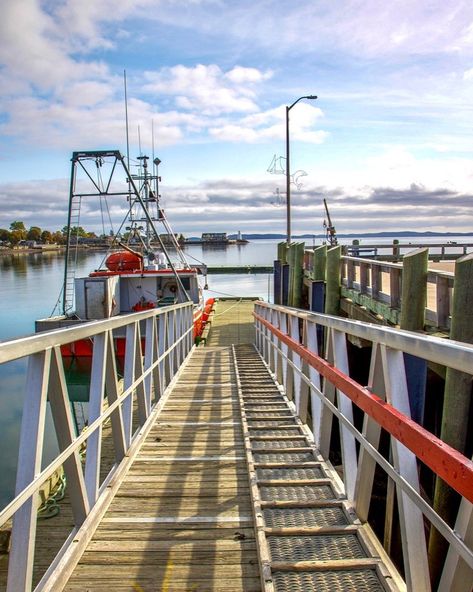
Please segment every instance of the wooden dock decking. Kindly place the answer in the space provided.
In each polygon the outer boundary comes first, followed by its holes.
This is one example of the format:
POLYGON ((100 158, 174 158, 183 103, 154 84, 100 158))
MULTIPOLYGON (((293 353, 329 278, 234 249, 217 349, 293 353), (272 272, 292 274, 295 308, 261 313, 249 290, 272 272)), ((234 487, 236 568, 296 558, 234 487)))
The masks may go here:
POLYGON ((174 591, 257 591, 261 589, 237 383, 230 344, 254 341, 253 301, 222 301, 217 306, 207 347, 199 347, 191 357, 107 512, 65 589, 69 591, 174 591))
MULTIPOLYGON (((254 348, 253 301, 220 300, 217 304, 207 345, 196 348, 187 361, 103 517, 90 542, 63 589, 70 592, 181 592, 240 591, 291 592, 314 590, 349 590, 368 592, 406 590, 403 583, 367 524, 361 524, 343 492, 343 484, 332 466, 320 456, 306 427, 254 348)), ((47 566, 61 522, 72 524, 68 505, 37 533, 43 542, 35 567, 42 572, 47 566)))
POLYGON ((264 589, 279 591, 319 589, 388 590, 398 590, 394 578, 381 559, 382 552, 371 537, 369 528, 361 525, 345 500, 335 473, 317 454, 303 427, 251 344, 253 334, 251 302, 223 301, 216 309, 209 345, 194 351, 83 556, 65 587, 68 592, 113 590, 120 591, 262 591, 260 569, 267 579, 264 589))

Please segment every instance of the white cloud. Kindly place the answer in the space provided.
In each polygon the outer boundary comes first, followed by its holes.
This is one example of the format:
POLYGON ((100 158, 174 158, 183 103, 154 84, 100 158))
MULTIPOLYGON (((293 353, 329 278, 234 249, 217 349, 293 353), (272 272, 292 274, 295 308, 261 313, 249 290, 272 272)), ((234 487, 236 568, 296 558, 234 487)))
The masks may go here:
POLYGON ((255 101, 256 92, 255 86, 260 82, 270 77, 270 73, 260 71, 255 68, 234 67, 231 71, 225 72, 216 64, 205 65, 199 64, 193 67, 180 65, 151 72, 145 72, 145 78, 148 82, 142 87, 145 92, 161 96, 173 96, 177 106, 184 109, 198 111, 208 115, 217 115, 223 113, 250 112, 259 110, 255 101))
POLYGON ((224 76, 236 84, 249 83, 255 83, 270 79, 273 74, 271 71, 262 72, 256 68, 252 68, 236 66, 234 68, 226 73, 224 76))
MULTIPOLYGON (((262 112, 252 114, 242 118, 237 124, 225 124, 211 127, 209 131, 213 137, 223 141, 238 142, 244 141, 250 143, 263 142, 285 139, 286 131, 286 114, 285 105, 262 112)), ((328 136, 327 131, 313 129, 323 115, 321 110, 309 104, 301 103, 290 113, 290 140, 298 140, 310 143, 321 144, 328 136)))

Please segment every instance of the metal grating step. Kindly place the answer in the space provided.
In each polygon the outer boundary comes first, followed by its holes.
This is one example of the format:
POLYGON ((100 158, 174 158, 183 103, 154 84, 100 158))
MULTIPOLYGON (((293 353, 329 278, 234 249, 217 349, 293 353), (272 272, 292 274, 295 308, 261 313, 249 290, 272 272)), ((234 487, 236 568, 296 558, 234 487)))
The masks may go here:
POLYGON ((270 551, 272 561, 328 561, 361 558, 367 556, 359 540, 357 534, 351 534, 320 535, 312 536, 271 536, 267 537, 270 551))
POLYGON ((261 436, 273 436, 271 437, 284 436, 297 437, 302 434, 300 430, 297 426, 293 428, 269 429, 264 430, 255 428, 250 428, 250 438, 261 436))
POLYGON ((350 591, 363 592, 384 592, 385 590, 380 581, 374 569, 342 570, 320 572, 273 572, 274 592, 308 592, 310 589, 318 592, 346 592, 350 591))
POLYGON ((307 443, 305 439, 292 439, 290 440, 260 440, 252 441, 251 444, 252 450, 274 450, 288 448, 310 448, 303 445, 307 443))
POLYGON ((275 500, 280 501, 301 501, 334 500, 334 493, 332 489, 329 485, 309 486, 303 485, 305 486, 261 486, 260 490, 261 500, 264 501, 271 501, 275 500))
POLYGON ((255 521, 257 530, 263 592, 325 592, 376 592, 394 588, 382 586, 384 570, 380 565, 380 558, 372 556, 354 512, 345 499, 338 483, 333 485, 333 470, 320 456, 318 451, 312 446, 299 419, 294 416, 286 398, 276 384, 263 362, 256 364, 247 347, 234 347, 234 356, 243 422, 255 521))
POLYGON ((303 508, 287 509, 267 508, 263 510, 264 520, 267 527, 275 528, 302 527, 300 528, 344 526, 349 524, 346 514, 341 507, 321 507, 317 508, 303 508))
POLYGON ((283 452, 279 453, 254 453, 254 461, 257 463, 282 463, 287 464, 292 462, 297 463, 301 462, 314 461, 315 459, 314 454, 307 452, 298 452, 300 453, 292 452, 283 452))
POLYGON ((297 427, 295 420, 293 417, 285 419, 285 418, 274 419, 269 420, 253 419, 247 417, 247 421, 249 429, 261 428, 270 427, 279 427, 283 426, 292 428, 292 424, 297 427))
POLYGON ((256 472, 258 480, 262 481, 286 479, 291 480, 301 480, 323 478, 324 474, 320 468, 290 468, 282 469, 284 468, 272 469, 258 468, 256 472))

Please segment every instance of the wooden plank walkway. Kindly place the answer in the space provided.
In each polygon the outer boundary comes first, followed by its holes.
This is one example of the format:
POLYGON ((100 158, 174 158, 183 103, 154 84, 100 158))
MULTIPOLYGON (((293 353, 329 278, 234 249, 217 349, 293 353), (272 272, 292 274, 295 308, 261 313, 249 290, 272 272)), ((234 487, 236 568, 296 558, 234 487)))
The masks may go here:
MULTIPOLYGON (((290 592, 314 590, 395 591, 405 587, 366 524, 361 526, 351 506, 346 502, 338 476, 314 447, 309 433, 295 414, 294 407, 275 382, 254 347, 253 301, 218 301, 206 347, 198 347, 191 355, 84 553, 64 589, 70 592, 155 592, 159 591, 290 592)), ((56 546, 54 518, 39 535, 45 547, 56 546)), ((40 571, 46 568, 49 548, 38 554, 40 571)), ((70 512, 62 513, 61 522, 70 523, 70 512)))
POLYGON ((141 590, 146 591, 236 590, 255 591, 260 589, 258 568, 239 404, 232 357, 229 347, 210 347, 196 349, 184 370, 99 527, 65 589, 70 591, 141 590))

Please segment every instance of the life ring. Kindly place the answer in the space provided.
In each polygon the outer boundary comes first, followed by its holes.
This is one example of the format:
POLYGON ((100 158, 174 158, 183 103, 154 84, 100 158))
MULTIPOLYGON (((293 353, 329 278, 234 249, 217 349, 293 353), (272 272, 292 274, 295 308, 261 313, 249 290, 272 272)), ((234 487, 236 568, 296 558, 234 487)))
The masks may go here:
POLYGON ((163 285, 162 292, 163 290, 163 296, 166 296, 166 293, 169 293, 173 295, 176 294, 177 290, 177 286, 176 281, 172 280, 167 282, 163 285))

